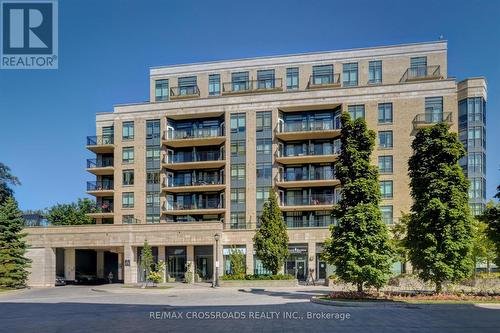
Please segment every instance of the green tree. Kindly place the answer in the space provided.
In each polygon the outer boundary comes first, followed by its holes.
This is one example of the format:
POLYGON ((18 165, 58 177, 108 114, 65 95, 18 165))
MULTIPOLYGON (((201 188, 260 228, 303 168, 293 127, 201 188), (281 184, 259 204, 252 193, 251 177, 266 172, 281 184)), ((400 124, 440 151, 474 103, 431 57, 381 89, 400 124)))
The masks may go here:
POLYGON ((245 256, 242 251, 234 247, 230 249, 228 258, 231 265, 231 270, 232 274, 237 275, 241 275, 245 274, 246 270, 246 261, 245 256))
POLYGON ((377 168, 370 164, 370 156, 373 150, 375 142, 375 133, 367 129, 366 122, 361 117, 352 122, 348 113, 343 113, 341 117, 342 124, 341 137, 342 149, 336 165, 336 174, 342 185, 342 194, 339 203, 333 207, 333 215, 338 221, 338 225, 331 225, 331 239, 327 240, 325 247, 325 258, 336 267, 336 274, 344 281, 355 284, 359 292, 363 291, 363 286, 380 288, 387 282, 391 272, 391 266, 394 253, 390 246, 387 228, 382 221, 381 212, 379 207, 380 193, 377 168))
MULTIPOLYGON (((495 264, 500 267, 500 203, 496 203, 490 202, 487 206, 485 210, 481 216, 480 215, 480 220, 487 224, 486 232, 488 239, 495 245, 496 255, 495 264)), ((500 199, 500 185, 498 188, 498 193, 494 196, 500 199)))
POLYGON ((0 162, 0 205, 4 203, 7 199, 8 198, 13 196, 13 190, 8 186, 11 185, 20 185, 20 183, 17 177, 13 176, 9 167, 4 164, 0 162))
POLYGON ((24 238, 26 234, 22 233, 24 222, 21 211, 18 208, 17 202, 10 196, 0 207, 0 286, 12 288, 18 288, 25 287, 28 276, 27 269, 31 261, 25 257, 26 251, 26 244, 24 238))
POLYGON ((409 170, 411 194, 414 200, 411 209, 411 215, 408 227, 407 243, 409 250, 410 260, 422 279, 436 283, 436 292, 441 292, 443 281, 456 281, 469 275, 472 269, 471 249, 472 235, 472 219, 468 204, 468 183, 458 162, 466 153, 456 134, 449 132, 448 126, 442 122, 429 128, 422 129, 417 133, 412 145, 413 153, 409 161, 409 170))
POLYGON ((262 262, 263 266, 274 274, 276 274, 283 265, 289 254, 288 247, 289 238, 288 237, 286 224, 285 224, 282 213, 278 204, 276 194, 271 189, 268 200, 264 204, 260 227, 255 234, 254 239, 256 254, 262 262))
POLYGON ((476 271, 475 269, 478 264, 486 264, 488 273, 490 271, 490 264, 495 260, 496 254, 496 249, 495 245, 491 239, 489 239, 487 232, 488 225, 485 222, 475 219, 474 218, 473 222, 472 255, 474 271, 474 277, 476 271))
POLYGON ((149 275, 151 271, 154 271, 154 260, 151 247, 148 243, 146 239, 141 250, 141 266, 143 270, 145 276, 148 281, 149 279, 149 275))
POLYGON ((90 199, 86 198, 80 199, 75 203, 63 204, 57 204, 47 210, 46 219, 54 225, 73 225, 92 224, 94 223, 94 219, 86 215, 87 213, 91 213, 96 211, 96 205, 94 201, 90 199))
POLYGON ((391 243, 396 255, 395 259, 403 264, 404 268, 403 272, 407 271, 408 256, 407 239, 407 227, 410 219, 410 215, 402 212, 401 217, 394 225, 390 227, 390 231, 392 235, 390 239, 390 243, 391 243))

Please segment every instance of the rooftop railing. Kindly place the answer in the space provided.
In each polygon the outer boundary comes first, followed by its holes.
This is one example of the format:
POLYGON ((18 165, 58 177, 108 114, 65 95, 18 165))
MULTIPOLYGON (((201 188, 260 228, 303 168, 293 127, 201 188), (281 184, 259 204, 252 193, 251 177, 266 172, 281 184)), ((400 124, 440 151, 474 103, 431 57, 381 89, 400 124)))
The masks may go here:
POLYGON ((114 189, 114 185, 112 180, 106 180, 104 181, 87 181, 87 191, 95 191, 108 190, 112 190, 114 189))
POLYGON ((283 87, 281 78, 276 78, 272 79, 264 79, 240 81, 224 82, 222 86, 223 87, 222 94, 230 94, 260 92, 279 90, 282 90, 283 87))
POLYGON ((420 80, 441 79, 442 77, 440 73, 440 65, 434 65, 432 66, 421 66, 411 67, 406 70, 401 79, 400 82, 404 82, 420 80))
POLYGON ((107 145, 115 143, 114 142, 114 136, 112 135, 101 135, 97 136, 87 136, 87 146, 107 145))
POLYGON ((171 87, 170 90, 170 98, 173 99, 191 98, 198 97, 200 96, 200 92, 198 86, 196 85, 192 85, 194 86, 171 87))

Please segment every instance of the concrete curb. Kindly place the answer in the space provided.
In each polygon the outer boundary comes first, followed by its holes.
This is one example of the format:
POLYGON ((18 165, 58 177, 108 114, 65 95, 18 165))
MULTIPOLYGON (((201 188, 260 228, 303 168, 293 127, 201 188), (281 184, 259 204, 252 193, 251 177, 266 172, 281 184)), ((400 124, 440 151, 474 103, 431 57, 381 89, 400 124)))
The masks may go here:
POLYGON ((325 296, 313 296, 310 300, 310 302, 318 304, 330 306, 347 307, 360 307, 367 308, 374 307, 381 308, 379 307, 398 308, 414 308, 417 306, 414 304, 410 304, 401 302, 381 301, 327 301, 319 299, 325 296))

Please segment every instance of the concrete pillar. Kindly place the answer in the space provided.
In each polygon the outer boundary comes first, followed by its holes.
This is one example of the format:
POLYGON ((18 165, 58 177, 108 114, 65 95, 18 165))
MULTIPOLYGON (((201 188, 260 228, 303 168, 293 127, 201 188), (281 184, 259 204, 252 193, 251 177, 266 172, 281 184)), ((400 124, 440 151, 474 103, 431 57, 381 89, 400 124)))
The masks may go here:
POLYGON ((26 253, 26 257, 32 260, 31 266, 27 269, 29 273, 28 278, 27 284, 32 287, 55 287, 56 269, 56 253, 55 248, 46 248, 28 248, 26 253))
POLYGON ((192 281, 188 281, 188 283, 190 283, 194 282, 195 263, 194 252, 194 246, 192 245, 188 245, 186 248, 186 264, 188 268, 189 266, 189 271, 191 272, 193 277, 192 281))
POLYGON ((118 255, 118 267, 117 271, 118 273, 118 277, 117 277, 119 281, 123 281, 124 275, 123 268, 123 264, 124 254, 121 252, 119 252, 118 255))
MULTIPOLYGON (((166 260, 165 246, 158 246, 158 259, 159 263, 161 261, 166 265, 166 260)), ((166 266, 162 273, 163 281, 163 282, 167 282, 166 279, 166 266)))
POLYGON ((98 250, 96 251, 97 255, 97 261, 96 259, 97 264, 97 268, 96 270, 98 279, 99 278, 103 278, 105 277, 104 266, 104 251, 102 250, 98 250))
POLYGON ((254 270, 253 247, 253 243, 247 243, 246 246, 246 274, 254 274, 254 270))
POLYGON ((309 242, 308 245, 308 266, 307 277, 306 281, 309 281, 310 270, 313 269, 312 276, 314 281, 315 280, 317 279, 317 274, 316 270, 317 266, 316 259, 316 243, 314 242, 309 242))
POLYGON ((130 284, 137 283, 137 261, 134 247, 127 244, 125 244, 124 247, 124 283, 126 284, 130 284))
POLYGON ((64 251, 64 276, 65 280, 70 281, 74 281, 75 279, 76 262, 75 249, 73 248, 65 248, 64 251))

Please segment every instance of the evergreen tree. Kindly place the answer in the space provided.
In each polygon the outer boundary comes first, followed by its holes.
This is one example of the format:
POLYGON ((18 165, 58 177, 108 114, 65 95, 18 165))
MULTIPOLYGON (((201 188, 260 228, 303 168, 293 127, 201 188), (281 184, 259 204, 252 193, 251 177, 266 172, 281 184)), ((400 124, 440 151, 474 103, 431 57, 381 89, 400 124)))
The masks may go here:
POLYGON ((417 134, 412 144, 413 154, 409 161, 409 170, 411 194, 414 200, 411 210, 411 215, 408 227, 408 235, 407 242, 409 250, 410 260, 422 279, 434 282, 436 286, 436 292, 441 292, 443 281, 455 281, 468 276, 472 269, 471 249, 472 241, 472 219, 468 204, 468 183, 458 162, 466 153, 463 146, 455 133, 450 133, 446 124, 440 123, 429 128, 421 129, 417 134))
POLYGON ((146 239, 141 250, 141 266, 143 270, 144 274, 144 276, 148 281, 148 277, 151 271, 153 270, 154 260, 151 247, 148 243, 146 239))
POLYGON ((18 178, 12 175, 9 167, 4 164, 0 162, 0 205, 4 203, 7 199, 8 198, 13 196, 13 190, 9 187, 9 183, 11 185, 20 185, 18 178))
POLYGON ((341 137, 342 149, 336 165, 336 174, 342 185, 342 193, 340 201, 333 209, 333 216, 337 218, 339 224, 331 226, 331 238, 325 244, 325 258, 336 267, 336 273, 343 281, 355 284, 359 292, 363 291, 363 286, 381 288, 387 281, 390 275, 393 255, 386 226, 382 221, 381 212, 379 207, 380 195, 380 189, 378 181, 378 171, 376 167, 370 164, 370 158, 375 142, 375 133, 367 129, 366 122, 361 117, 352 122, 348 113, 343 113, 341 117, 342 124, 341 137))
POLYGON ((0 286, 12 288, 18 288, 25 287, 28 276, 27 268, 29 267, 30 260, 25 257, 26 251, 26 244, 23 238, 27 235, 22 232, 24 221, 16 201, 10 196, 0 207, 0 286))
POLYGON ((264 203, 263 212, 261 219, 261 224, 254 237, 255 248, 257 256, 262 262, 263 266, 274 274, 276 274, 283 265, 289 254, 288 247, 289 238, 288 237, 286 225, 281 211, 279 206, 275 192, 271 189, 268 200, 264 203))

